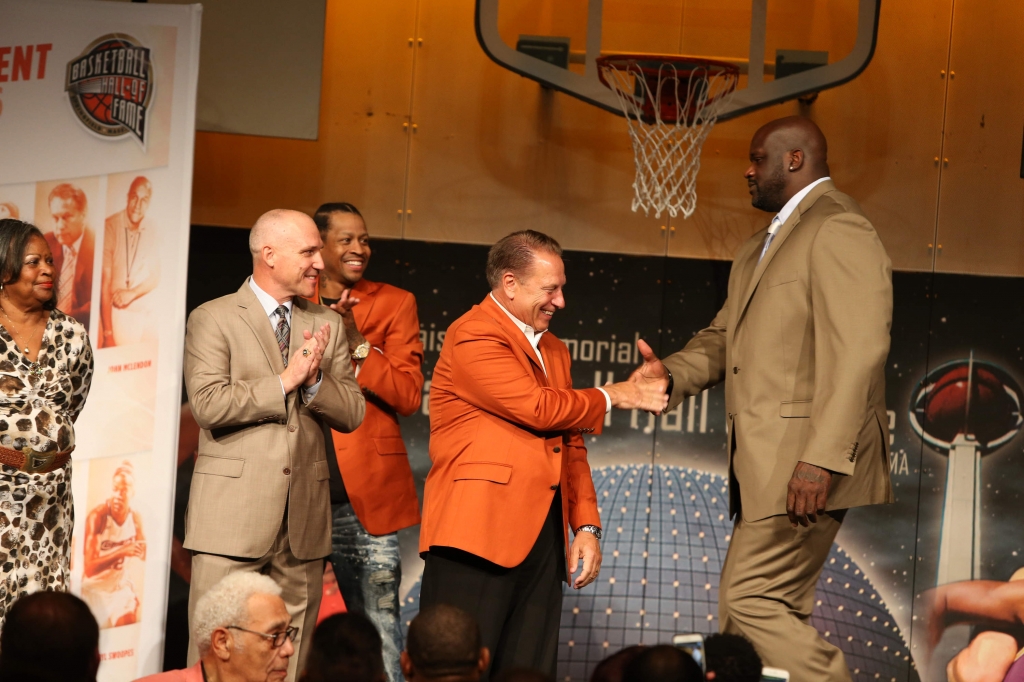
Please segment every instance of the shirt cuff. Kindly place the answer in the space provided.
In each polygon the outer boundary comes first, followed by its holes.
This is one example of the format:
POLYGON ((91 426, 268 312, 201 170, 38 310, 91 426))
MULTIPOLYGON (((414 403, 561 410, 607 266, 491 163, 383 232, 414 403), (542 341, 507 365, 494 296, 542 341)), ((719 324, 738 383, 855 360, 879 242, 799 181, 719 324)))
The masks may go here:
POLYGON ((283 379, 279 376, 279 380, 283 396, 284 396, 287 401, 287 394, 284 387, 283 383, 283 379))
POLYGON ((316 396, 322 381, 322 371, 318 371, 318 379, 316 383, 309 387, 302 387, 301 392, 301 396, 304 404, 307 404, 313 400, 316 396))
POLYGON ((612 408, 612 404, 610 396, 607 391, 600 387, 595 387, 604 395, 606 402, 606 413, 610 412, 612 408))

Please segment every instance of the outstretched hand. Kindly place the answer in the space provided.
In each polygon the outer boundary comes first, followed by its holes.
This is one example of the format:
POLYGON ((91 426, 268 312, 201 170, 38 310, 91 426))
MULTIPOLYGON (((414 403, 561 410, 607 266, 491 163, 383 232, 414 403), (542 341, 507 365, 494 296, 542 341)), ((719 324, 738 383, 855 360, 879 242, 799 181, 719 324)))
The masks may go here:
POLYGON ((629 381, 643 385, 651 386, 663 393, 667 392, 669 381, 669 374, 662 362, 644 340, 638 338, 637 346, 644 363, 630 375, 629 381))

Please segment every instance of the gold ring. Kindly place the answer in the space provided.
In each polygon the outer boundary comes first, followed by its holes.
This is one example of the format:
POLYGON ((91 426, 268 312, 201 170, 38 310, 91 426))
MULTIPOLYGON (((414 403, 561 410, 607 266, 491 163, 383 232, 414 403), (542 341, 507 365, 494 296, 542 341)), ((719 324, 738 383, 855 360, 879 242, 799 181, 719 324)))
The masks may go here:
POLYGON ((304 348, 302 352, 303 356, 305 357, 310 355, 310 351, 308 348, 304 348))

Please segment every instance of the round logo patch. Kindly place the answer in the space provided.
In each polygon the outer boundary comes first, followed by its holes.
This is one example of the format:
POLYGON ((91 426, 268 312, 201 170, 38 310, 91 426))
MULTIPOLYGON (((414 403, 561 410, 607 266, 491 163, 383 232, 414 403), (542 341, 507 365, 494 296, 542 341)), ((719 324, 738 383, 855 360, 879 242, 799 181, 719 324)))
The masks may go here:
POLYGON ((73 110, 81 122, 93 132, 104 137, 116 138, 131 134, 144 146, 148 115, 153 89, 153 72, 150 50, 131 37, 123 34, 110 34, 93 41, 80 56, 68 63, 65 88, 73 110))

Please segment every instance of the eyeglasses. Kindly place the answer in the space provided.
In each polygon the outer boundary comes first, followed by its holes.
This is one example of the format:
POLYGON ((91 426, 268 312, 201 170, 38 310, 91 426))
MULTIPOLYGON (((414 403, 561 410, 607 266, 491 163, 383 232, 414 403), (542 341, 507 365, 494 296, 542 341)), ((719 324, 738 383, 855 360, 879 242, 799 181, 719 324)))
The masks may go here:
POLYGON ((227 627, 227 629, 234 629, 256 635, 272 641, 272 647, 275 649, 280 648, 284 643, 286 639, 290 641, 294 642, 298 632, 298 628, 294 626, 290 626, 284 631, 276 633, 263 633, 232 625, 227 627))

